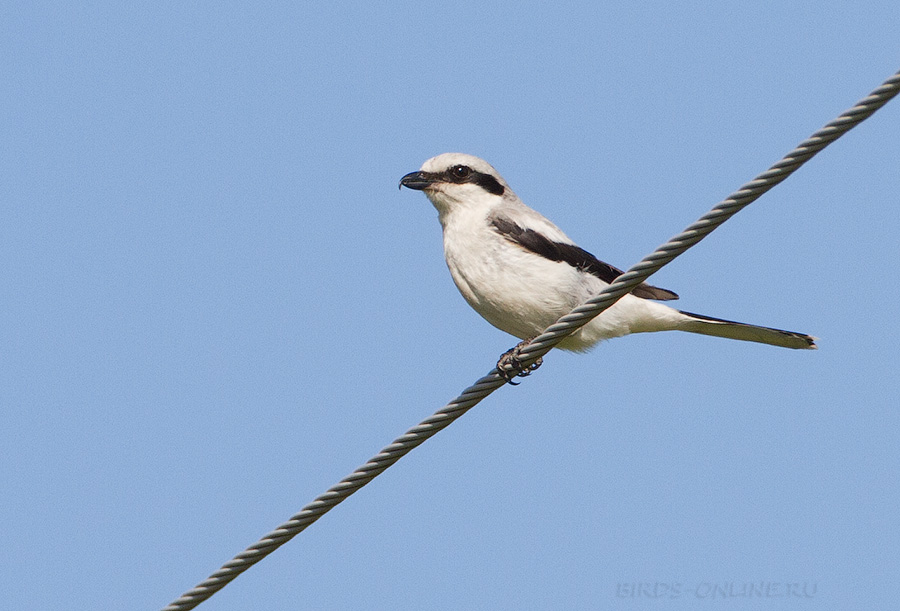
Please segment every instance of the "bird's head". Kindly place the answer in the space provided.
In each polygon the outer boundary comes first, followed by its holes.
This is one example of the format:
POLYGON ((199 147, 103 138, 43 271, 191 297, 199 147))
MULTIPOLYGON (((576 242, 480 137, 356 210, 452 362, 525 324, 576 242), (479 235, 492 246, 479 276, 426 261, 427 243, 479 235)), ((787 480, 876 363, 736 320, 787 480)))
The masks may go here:
POLYGON ((423 191, 442 215, 460 207, 471 208, 493 208, 510 190, 505 181, 489 163, 475 156, 459 153, 445 153, 427 160, 419 171, 411 172, 400 179, 400 186, 423 191))

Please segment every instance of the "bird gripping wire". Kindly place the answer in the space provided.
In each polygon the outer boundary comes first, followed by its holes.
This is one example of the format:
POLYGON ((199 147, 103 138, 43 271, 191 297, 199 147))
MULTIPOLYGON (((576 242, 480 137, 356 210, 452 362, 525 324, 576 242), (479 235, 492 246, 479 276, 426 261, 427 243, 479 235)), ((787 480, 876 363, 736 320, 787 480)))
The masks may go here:
MULTIPOLYGON (((874 113, 900 92, 900 71, 862 100, 804 141, 768 170, 741 187, 693 224, 632 267, 598 295, 561 318, 543 333, 520 348, 519 359, 523 367, 533 364, 567 336, 579 329, 676 257, 698 242, 720 225, 787 177, 825 147, 874 113)), ((464 391, 455 399, 384 448, 363 465, 306 506, 284 523, 236 556, 208 578, 165 607, 163 611, 186 611, 195 607, 221 589, 254 564, 298 534, 343 500, 365 485, 416 447, 447 426, 507 381, 496 368, 464 391)))

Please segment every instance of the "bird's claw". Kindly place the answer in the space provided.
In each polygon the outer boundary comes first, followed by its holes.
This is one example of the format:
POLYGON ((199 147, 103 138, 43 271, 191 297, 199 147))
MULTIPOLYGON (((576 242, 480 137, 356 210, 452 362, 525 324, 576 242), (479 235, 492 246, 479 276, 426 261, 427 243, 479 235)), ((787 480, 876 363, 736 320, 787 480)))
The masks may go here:
POLYGON ((539 358, 531 364, 526 366, 522 363, 521 356, 522 349, 528 342, 524 341, 502 354, 497 364, 497 368, 501 377, 507 382, 512 385, 517 385, 521 382, 515 382, 513 378, 520 377, 527 377, 541 366, 543 358, 539 358))

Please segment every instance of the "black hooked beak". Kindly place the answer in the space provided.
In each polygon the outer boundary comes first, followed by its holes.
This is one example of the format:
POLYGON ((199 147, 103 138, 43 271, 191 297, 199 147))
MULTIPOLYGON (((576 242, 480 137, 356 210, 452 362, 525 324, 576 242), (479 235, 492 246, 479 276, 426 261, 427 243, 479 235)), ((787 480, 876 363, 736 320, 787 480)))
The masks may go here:
POLYGON ((411 189, 418 190, 424 190, 435 182, 430 174, 420 171, 416 171, 405 175, 401 178, 398 188, 404 186, 411 189))

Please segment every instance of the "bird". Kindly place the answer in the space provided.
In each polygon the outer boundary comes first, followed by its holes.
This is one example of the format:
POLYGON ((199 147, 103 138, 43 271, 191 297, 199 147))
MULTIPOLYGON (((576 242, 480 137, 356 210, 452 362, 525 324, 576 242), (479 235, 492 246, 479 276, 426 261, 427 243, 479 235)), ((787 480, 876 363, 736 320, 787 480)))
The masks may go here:
MULTIPOLYGON (((467 303, 493 326, 522 340, 519 347, 562 317, 609 286, 623 272, 580 247, 552 222, 522 202, 498 172, 486 160, 464 153, 444 153, 426 160, 419 170, 402 176, 399 186, 423 192, 436 209, 442 229, 444 256, 453 281, 467 303)), ((561 349, 583 353, 602 341, 635 333, 666 331, 682 331, 795 349, 816 349, 815 338, 807 334, 742 323, 678 310, 660 302, 678 299, 677 293, 643 283, 556 346, 561 349)), ((512 364, 502 358, 497 366, 516 367, 514 354, 512 364)), ((531 372, 521 367, 514 375, 526 375, 531 372)))

